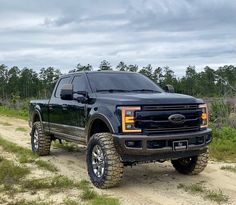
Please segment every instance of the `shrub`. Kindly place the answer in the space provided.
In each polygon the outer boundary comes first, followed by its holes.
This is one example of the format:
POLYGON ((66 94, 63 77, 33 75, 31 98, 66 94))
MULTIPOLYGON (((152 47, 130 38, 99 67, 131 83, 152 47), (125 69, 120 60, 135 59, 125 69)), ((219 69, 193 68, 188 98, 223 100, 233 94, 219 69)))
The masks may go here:
POLYGON ((231 105, 222 101, 215 101, 211 103, 210 108, 210 120, 219 124, 224 124, 228 121, 231 111, 231 105))
POLYGON ((224 127, 220 129, 213 128, 213 140, 209 147, 210 149, 210 156, 218 160, 223 160, 236 161, 236 148, 235 150, 236 144, 236 129, 228 127, 224 127))

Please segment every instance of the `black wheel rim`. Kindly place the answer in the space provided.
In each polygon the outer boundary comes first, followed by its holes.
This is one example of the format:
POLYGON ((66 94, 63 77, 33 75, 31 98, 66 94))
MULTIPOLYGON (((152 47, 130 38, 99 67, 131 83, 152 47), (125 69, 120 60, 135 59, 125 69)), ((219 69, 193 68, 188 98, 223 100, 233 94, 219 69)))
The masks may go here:
POLYGON ((179 162, 182 166, 186 166, 190 164, 192 160, 192 158, 190 157, 186 158, 183 158, 179 160, 179 162))

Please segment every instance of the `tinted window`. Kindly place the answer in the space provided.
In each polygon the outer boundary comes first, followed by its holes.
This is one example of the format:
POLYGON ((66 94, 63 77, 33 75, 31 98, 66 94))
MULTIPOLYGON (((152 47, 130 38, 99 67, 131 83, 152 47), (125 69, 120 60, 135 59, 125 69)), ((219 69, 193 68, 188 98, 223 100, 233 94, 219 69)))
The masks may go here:
POLYGON ((82 76, 75 76, 73 80, 73 88, 75 92, 80 91, 84 91, 88 90, 86 88, 86 83, 85 78, 82 74, 82 76))
POLYGON ((66 78, 61 78, 57 87, 56 94, 55 92, 55 97, 59 98, 60 97, 60 93, 61 89, 64 84, 69 84, 70 82, 70 77, 64 77, 66 78))
POLYGON ((163 90, 159 87, 152 81, 148 78, 138 73, 125 73, 127 72, 121 73, 111 73, 101 73, 98 72, 94 73, 88 73, 88 78, 92 88, 94 92, 100 91, 103 90, 110 90, 115 89, 113 90, 136 91, 141 90, 145 91, 152 90, 158 92, 163 92, 163 90))

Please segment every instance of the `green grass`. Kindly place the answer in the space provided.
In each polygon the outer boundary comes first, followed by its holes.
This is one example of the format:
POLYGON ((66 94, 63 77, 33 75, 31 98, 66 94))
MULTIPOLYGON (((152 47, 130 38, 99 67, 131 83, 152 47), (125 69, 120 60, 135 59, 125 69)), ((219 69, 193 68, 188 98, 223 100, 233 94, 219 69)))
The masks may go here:
POLYGON ((192 185, 186 185, 181 183, 176 187, 179 189, 183 189, 187 192, 196 193, 202 193, 204 192, 204 188, 202 184, 203 183, 190 184, 192 185))
POLYGON ((79 205, 82 203, 78 202, 81 200, 79 199, 73 199, 67 198, 63 200, 63 203, 66 205, 79 205))
POLYGON ((10 117, 14 117, 26 120, 28 119, 28 111, 26 110, 21 109, 17 109, 9 108, 5 106, 0 106, 0 115, 8 116, 10 117))
POLYGON ((97 198, 97 194, 94 190, 90 189, 84 189, 81 195, 81 198, 84 200, 91 200, 95 198, 96 196, 97 198))
POLYGON ((182 189, 187 192, 194 194, 198 194, 202 196, 204 198, 215 202, 219 204, 227 202, 229 198, 224 194, 223 193, 220 189, 218 190, 210 190, 204 187, 202 182, 194 184, 187 185, 182 183, 180 183, 177 187, 178 189, 182 189))
POLYGON ((226 165, 227 166, 222 166, 221 169, 224 170, 225 170, 236 173, 236 166, 226 165))
POLYGON ((5 151, 9 152, 14 153, 21 163, 25 163, 32 162, 39 156, 35 154, 29 149, 25 148, 24 148, 15 144, 15 143, 10 142, 0 137, 0 145, 3 149, 5 151))
MULTIPOLYGON (((80 196, 80 199, 90 202, 90 204, 95 205, 119 205, 119 200, 114 198, 109 197, 104 195, 100 195, 95 192, 90 185, 88 181, 84 180, 83 180, 79 182, 75 182, 72 180, 66 177, 61 175, 57 175, 57 176, 45 178, 37 179, 31 179, 23 180, 21 183, 23 189, 30 190, 42 190, 46 189, 51 190, 54 192, 60 191, 63 189, 70 189, 74 188, 82 190, 82 192, 80 196)), ((64 200, 64 204, 73 205, 81 204, 77 200, 74 200, 67 198, 64 200)))
POLYGON ((2 158, 0 164, 0 184, 6 185, 10 185, 18 183, 20 180, 21 179, 30 173, 30 171, 28 168, 19 166, 20 165, 15 165, 13 162, 2 158))
POLYGON ((26 132, 27 132, 27 129, 23 127, 19 127, 15 129, 15 131, 26 132))
POLYGON ((38 167, 43 169, 46 170, 51 171, 49 172, 54 172, 59 171, 57 169, 52 163, 41 160, 36 160, 35 163, 38 167))
POLYGON ((120 204, 118 199, 114 198, 104 195, 100 195, 96 193, 93 189, 91 189, 90 183, 86 180, 81 180, 78 187, 81 189, 82 189, 81 199, 85 201, 89 201, 91 205, 118 205, 120 204))
POLYGON ((213 140, 209 147, 210 153, 210 157, 217 160, 222 161, 236 162, 236 148, 235 150, 236 144, 236 129, 228 127, 223 127, 222 129, 218 129, 214 128, 213 131, 213 140))
POLYGON ((0 145, 5 151, 10 152, 15 154, 18 159, 20 163, 30 163, 35 162, 35 163, 38 167, 52 172, 56 172, 57 170, 57 168, 52 164, 48 162, 41 160, 36 160, 39 156, 36 154, 35 154, 30 150, 26 148, 24 148, 6 140, 0 137, 0 145))
POLYGON ((1 123, 0 124, 2 124, 4 126, 9 126, 13 125, 7 122, 3 122, 1 123))
POLYGON ((52 177, 37 179, 32 179, 24 180, 22 183, 23 188, 33 190, 49 189, 53 189, 60 188, 60 189, 65 188, 72 188, 79 187, 79 183, 77 183, 64 176, 60 175, 52 177))
POLYGON ((118 199, 112 198, 107 196, 101 195, 103 196, 98 196, 94 198, 91 202, 91 205, 118 205, 120 204, 118 199))
POLYGON ((81 180, 79 184, 79 188, 83 190, 84 190, 88 188, 90 188, 90 185, 89 181, 85 180, 81 180))
MULTIPOLYGON (((24 177, 30 173, 30 169, 22 166, 16 165, 12 162, 7 160, 0 156, 0 184, 4 184, 4 188, 0 188, 0 192, 4 191, 4 193, 8 195, 11 199, 15 193, 24 192, 43 190, 47 190, 50 193, 56 192, 60 192, 64 189, 78 189, 82 191, 80 196, 80 200, 84 200, 86 203, 93 205, 119 205, 119 200, 114 198, 109 197, 104 195, 100 195, 94 191, 90 184, 87 180, 81 180, 80 182, 76 182, 63 175, 57 175, 53 177, 30 179, 24 177), (17 189, 11 185, 17 185, 18 189, 17 189)), ((40 168, 55 172, 56 168, 51 164, 45 161, 37 160, 38 156, 33 153, 29 149, 21 147, 0 137, 0 145, 4 151, 10 152, 15 154, 20 162, 34 163, 40 168)), ((14 204, 29 205, 33 204, 37 205, 52 204, 48 203, 34 201, 20 200, 13 203, 7 203, 10 204, 14 204)), ((79 200, 77 201, 73 200, 65 199, 64 204, 73 205, 77 205, 79 200)))
POLYGON ((216 191, 209 191, 206 193, 205 198, 210 199, 208 200, 214 201, 219 204, 224 203, 226 203, 228 200, 229 199, 228 196, 224 195, 226 194, 222 194, 224 193, 220 190, 216 191))

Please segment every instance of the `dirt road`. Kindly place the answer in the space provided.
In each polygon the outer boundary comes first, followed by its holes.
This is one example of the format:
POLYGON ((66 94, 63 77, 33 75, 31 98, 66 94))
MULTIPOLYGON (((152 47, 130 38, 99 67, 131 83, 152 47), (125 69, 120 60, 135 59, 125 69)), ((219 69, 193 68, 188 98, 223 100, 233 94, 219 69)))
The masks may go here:
MULTIPOLYGON (((177 173, 173 168, 169 162, 138 165, 132 168, 126 167, 123 181, 119 187, 107 190, 96 190, 99 192, 110 195, 120 199, 121 204, 128 205, 136 204, 137 205, 159 205, 157 204, 170 205, 180 204, 182 205, 197 204, 202 205, 217 204, 217 203, 206 198, 201 194, 193 194, 177 188, 180 183, 188 185, 201 182, 206 189, 214 191, 222 190, 222 192, 230 198, 227 204, 236 204, 236 174, 220 169, 220 167, 226 164, 211 161, 204 172, 197 176, 184 176, 177 173)), ((70 152, 60 149, 53 148, 49 157, 42 157, 42 159, 51 161, 60 171, 64 175, 77 180, 85 179, 89 180, 86 169, 85 158, 85 147, 79 147, 78 151, 70 152)), ((0 136, 21 146, 30 148, 30 141, 28 123, 23 120, 0 116, 0 136)))

